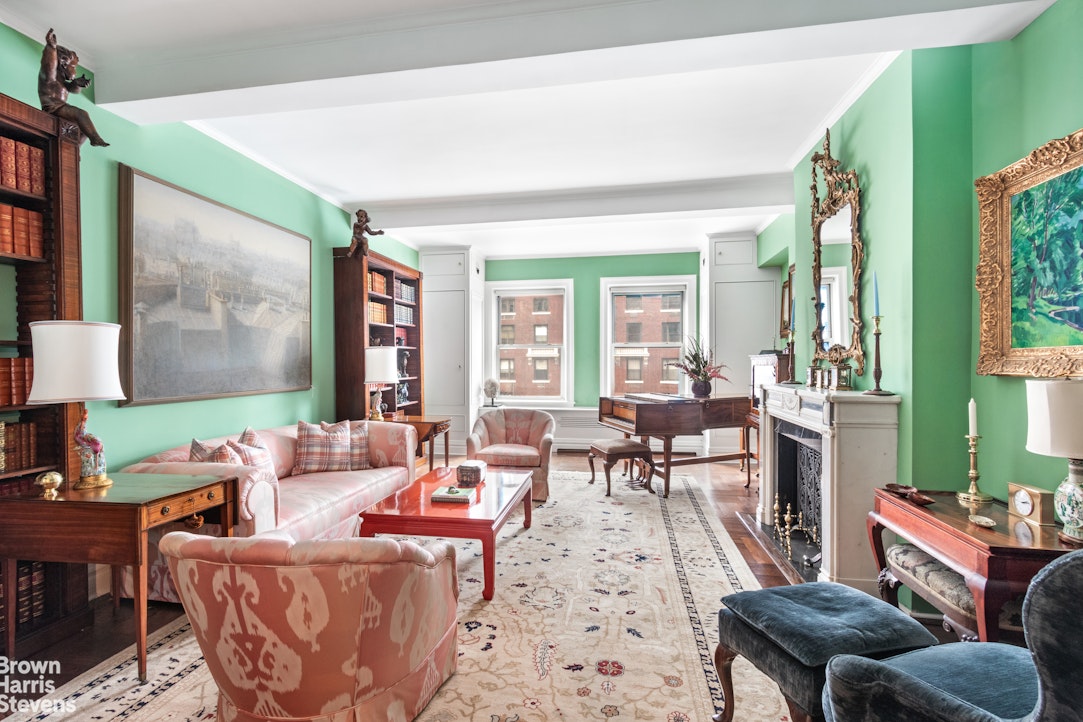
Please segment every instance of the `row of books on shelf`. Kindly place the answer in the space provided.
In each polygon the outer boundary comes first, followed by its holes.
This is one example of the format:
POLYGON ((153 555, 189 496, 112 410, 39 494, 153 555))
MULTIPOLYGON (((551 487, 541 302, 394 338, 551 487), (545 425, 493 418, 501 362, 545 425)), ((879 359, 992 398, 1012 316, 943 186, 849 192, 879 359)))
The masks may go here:
MULTIPOLYGON (((37 422, 0 422, 0 473, 10 470, 16 470, 33 468, 37 466, 37 422)), ((5 487, 4 491, 11 491, 5 487)))
POLYGON ((411 307, 395 304, 394 311, 396 324, 414 324, 414 309, 411 307))
POLYGON ((0 136, 0 186, 6 187, 39 195, 45 195, 45 154, 43 149, 16 140, 12 138, 0 136))
POLYGON ((44 216, 36 211, 0 203, 0 253, 7 253, 44 258, 44 216))
POLYGON ((369 311, 369 323, 388 323, 387 305, 376 301, 369 301, 368 305, 369 311))
POLYGON ((377 271, 371 270, 368 273, 368 291, 385 295, 387 294, 387 277, 377 271))
MULTIPOLYGON (((18 625, 26 624, 43 615, 45 611, 46 589, 46 576, 45 563, 37 561, 18 561, 16 568, 16 579, 14 585, 0 576, 0 600, 4 600, 4 594, 14 586, 16 597, 16 621, 18 625)), ((0 633, 7 630, 7 622, 5 610, 6 605, 0 604, 0 633)))
POLYGON ((13 406, 22 405, 26 403, 33 381, 33 358, 25 357, 0 358, 0 406, 13 406))
POLYGON ((405 282, 401 279, 396 278, 394 281, 394 297, 399 300, 411 303, 416 303, 417 299, 417 287, 409 282, 405 282))

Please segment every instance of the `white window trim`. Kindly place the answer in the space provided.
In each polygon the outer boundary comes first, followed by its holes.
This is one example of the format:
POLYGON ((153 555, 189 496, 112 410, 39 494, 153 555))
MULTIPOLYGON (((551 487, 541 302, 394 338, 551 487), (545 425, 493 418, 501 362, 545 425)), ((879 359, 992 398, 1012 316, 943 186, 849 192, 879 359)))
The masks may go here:
MULTIPOLYGON (((697 275, 672 275, 664 276, 609 277, 600 279, 601 327, 602 344, 600 350, 601 361, 600 378, 600 396, 611 396, 614 383, 614 365, 611 353, 613 341, 611 294, 615 291, 636 290, 655 292, 670 290, 683 292, 683 307, 681 311, 683 316, 685 336, 694 333, 696 318, 695 313, 697 293, 697 275)), ((675 393, 689 393, 687 377, 681 373, 675 393)), ((684 353, 684 339, 681 339, 680 354, 684 353)))
MULTIPOLYGON (((485 328, 486 345, 485 350, 486 378, 498 378, 499 368, 496 349, 499 338, 500 315, 497 297, 503 295, 535 295, 539 292, 558 291, 564 295, 564 337, 560 397, 536 397, 519 395, 512 397, 516 406, 539 408, 551 408, 572 407, 574 387, 573 322, 573 279, 540 279, 516 281, 490 281, 485 284, 486 323, 485 328)), ((551 311, 541 312, 530 312, 536 315, 551 315, 551 311)))
POLYGON ((827 286, 827 299, 825 311, 829 316, 831 335, 825 335, 823 340, 829 345, 836 345, 849 346, 849 327, 847 302, 850 294, 848 280, 850 269, 844 266, 835 266, 821 268, 821 286, 827 286))

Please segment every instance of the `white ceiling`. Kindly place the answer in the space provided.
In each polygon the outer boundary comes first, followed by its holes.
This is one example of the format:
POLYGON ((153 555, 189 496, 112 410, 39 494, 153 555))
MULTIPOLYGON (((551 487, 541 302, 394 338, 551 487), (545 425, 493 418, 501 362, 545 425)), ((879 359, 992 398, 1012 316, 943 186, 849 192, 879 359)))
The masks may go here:
POLYGON ((351 212, 365 207, 375 227, 412 246, 473 245, 490 258, 699 250, 710 235, 760 230, 779 213, 794 208, 792 170, 840 114, 901 50, 1002 40, 1013 37, 1054 0, 910 0, 905 3, 822 0, 388 0, 99 0, 76 11, 67 0, 0 0, 0 21, 40 41, 50 26, 94 73, 97 104, 139 124, 185 121, 351 212))

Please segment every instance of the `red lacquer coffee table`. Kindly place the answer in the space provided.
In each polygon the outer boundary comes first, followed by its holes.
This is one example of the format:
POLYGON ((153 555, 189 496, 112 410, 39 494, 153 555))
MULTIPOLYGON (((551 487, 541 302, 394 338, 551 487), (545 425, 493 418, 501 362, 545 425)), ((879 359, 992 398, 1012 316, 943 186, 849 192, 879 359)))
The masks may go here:
POLYGON ((360 536, 373 536, 378 533, 479 539, 482 544, 484 578, 483 599, 493 599, 495 580, 495 536, 521 501, 524 511, 524 529, 531 526, 532 500, 530 471, 496 471, 489 469, 484 480, 473 490, 476 497, 470 502, 431 502, 432 492, 439 487, 457 484, 456 469, 444 467, 433 470, 417 479, 414 483, 361 513, 360 536))

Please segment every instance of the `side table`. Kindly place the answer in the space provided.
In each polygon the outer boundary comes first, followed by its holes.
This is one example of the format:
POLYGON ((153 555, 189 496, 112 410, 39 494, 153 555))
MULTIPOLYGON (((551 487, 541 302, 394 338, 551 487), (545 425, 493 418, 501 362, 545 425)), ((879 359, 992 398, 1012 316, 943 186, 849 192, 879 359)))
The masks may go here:
MULTIPOLYGON (((220 508, 222 534, 231 537, 235 510, 235 479, 207 476, 112 473, 113 485, 105 488, 74 491, 66 484, 59 488, 56 499, 48 500, 37 493, 0 497, 0 554, 6 579, 15 579, 17 560, 106 564, 113 566, 129 565, 133 567, 134 585, 133 595, 139 678, 145 682, 147 669, 147 566, 148 530, 169 522, 178 521, 207 510, 220 508)), ((15 636, 16 594, 6 594, 5 598, 7 625, 4 650, 9 658, 16 659, 15 636)))
POLYGON ((1011 598, 1025 594, 1031 579, 1042 567, 1073 548, 1057 539, 1057 527, 1031 527, 1025 521, 1011 517, 1004 502, 994 501, 975 510, 957 503, 954 492, 923 491, 936 502, 923 507, 883 489, 874 489, 873 511, 867 515, 867 528, 877 570, 884 570, 887 566, 883 534, 885 530, 905 539, 962 576, 973 595, 980 641, 999 641, 999 618, 1002 607, 1011 598), (996 523, 993 528, 978 527, 968 520, 973 512, 988 517, 996 523))
POLYGON ((435 438, 440 434, 444 434, 444 467, 449 466, 449 437, 451 421, 449 417, 429 416, 406 416, 387 420, 399 423, 408 423, 416 429, 418 436, 419 450, 419 456, 424 455, 424 443, 428 441, 428 462, 429 470, 433 471, 435 438))

